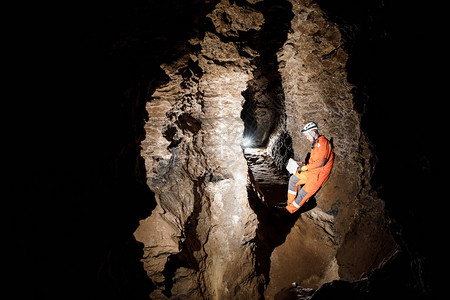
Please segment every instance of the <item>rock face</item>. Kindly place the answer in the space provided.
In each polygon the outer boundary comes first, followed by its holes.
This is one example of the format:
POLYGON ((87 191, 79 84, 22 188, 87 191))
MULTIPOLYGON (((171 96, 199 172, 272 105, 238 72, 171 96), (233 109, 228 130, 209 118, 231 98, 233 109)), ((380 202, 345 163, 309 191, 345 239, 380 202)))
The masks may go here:
MULTIPOLYGON (((278 53, 279 69, 281 74, 285 99, 286 122, 273 137, 278 140, 269 146, 285 143, 280 137, 288 135, 292 138, 292 149, 297 159, 304 161, 311 147, 299 130, 308 122, 315 121, 318 125, 321 133, 331 140, 334 146, 335 160, 331 177, 315 196, 317 207, 301 216, 283 245, 277 248, 272 254, 271 278, 283 276, 283 281, 295 281, 306 287, 316 289, 325 282, 333 279, 356 280, 364 273, 372 269, 380 267, 384 258, 390 256, 397 247, 389 232, 384 213, 384 206, 382 201, 374 195, 369 184, 374 163, 365 134, 361 130, 359 115, 353 109, 352 86, 347 82, 346 65, 347 55, 343 49, 342 35, 336 25, 328 21, 318 5, 312 1, 292 1, 292 9, 295 15, 291 23, 291 30, 285 43, 278 53), (327 231, 329 240, 309 242, 319 235, 309 236, 314 229, 327 231), (300 267, 288 276, 284 276, 285 270, 294 260, 300 267), (293 259, 286 259, 286 253, 291 253, 295 249, 300 249, 297 254, 289 254, 293 259), (316 272, 308 274, 308 269, 317 268, 316 272), (315 248, 320 246, 320 252, 315 248)), ((270 282, 268 292, 268 296, 273 296, 279 289, 278 283, 270 282)), ((272 153, 277 156, 277 148, 273 148, 272 153)))
POLYGON ((249 47, 237 47, 236 43, 224 41, 225 37, 238 37, 240 32, 259 29, 264 21, 262 14, 249 8, 244 8, 223 0, 208 16, 215 28, 215 32, 205 32, 203 37, 191 39, 188 45, 196 49, 177 60, 162 66, 168 78, 167 82, 156 90, 147 104, 148 120, 145 127, 146 137, 142 144, 142 155, 145 159, 148 186, 156 193, 157 207, 147 219, 142 220, 135 234, 136 239, 144 244, 144 267, 157 288, 151 295, 154 300, 172 295, 177 298, 238 299, 256 299, 261 280, 257 277, 253 250, 257 219, 248 202, 247 189, 249 182, 248 167, 241 148, 244 126, 240 116, 244 99, 241 93, 247 88, 247 83, 252 77, 253 66, 250 60, 257 54, 249 47))
POLYGON ((339 278, 338 272, 339 268, 335 255, 337 246, 334 240, 332 217, 328 217, 328 220, 320 220, 321 216, 318 216, 320 210, 316 208, 301 215, 290 231, 284 243, 275 249, 271 256, 270 282, 265 292, 265 298, 272 299, 282 289, 289 286, 293 281, 303 287, 315 289, 319 288, 322 284, 339 278))
MULTIPOLYGON (((295 281, 305 288, 318 289, 323 283, 338 279, 356 281, 364 273, 377 268, 395 251, 396 246, 387 229, 383 203, 372 191, 370 181, 374 162, 366 136, 361 130, 359 115, 353 109, 353 99, 345 68, 347 58, 339 28, 329 21, 315 2, 308 0, 272 1, 241 1, 221 0, 207 16, 205 29, 199 30, 181 47, 181 55, 161 65, 164 75, 163 83, 152 93, 146 105, 147 117, 141 155, 145 160, 147 184, 155 194, 157 205, 149 217, 141 221, 133 236, 144 245, 143 264, 148 276, 156 286, 150 297, 154 299, 174 298, 235 299, 258 299, 264 296, 270 299, 295 281), (256 145, 267 145, 266 151, 280 171, 290 155, 305 161, 310 145, 299 131, 307 121, 317 121, 322 134, 333 141, 336 158, 330 179, 315 197, 316 205, 313 209, 296 215, 283 243, 261 256, 270 258, 270 265, 255 256, 263 242, 257 214, 268 211, 268 194, 262 195, 249 169, 241 147, 244 133, 254 135, 256 145)), ((272 201, 285 201, 288 182, 285 191, 271 194, 272 201)))

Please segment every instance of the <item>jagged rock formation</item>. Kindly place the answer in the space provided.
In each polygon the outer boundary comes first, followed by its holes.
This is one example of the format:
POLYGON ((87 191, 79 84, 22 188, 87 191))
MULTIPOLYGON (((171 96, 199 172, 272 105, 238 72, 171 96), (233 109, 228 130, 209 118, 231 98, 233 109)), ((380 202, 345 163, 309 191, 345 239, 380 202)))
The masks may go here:
POLYGON ((144 268, 158 288, 150 297, 157 299, 167 296, 219 299, 257 299, 260 283, 256 271, 253 250, 257 222, 255 213, 251 210, 247 195, 247 186, 249 182, 248 169, 241 147, 244 125, 240 115, 244 99, 241 94, 246 89, 247 83, 252 77, 253 66, 251 60, 258 53, 244 45, 239 47, 233 41, 224 41, 226 37, 238 37, 240 31, 258 30, 264 21, 262 14, 252 9, 241 7, 224 0, 208 16, 214 25, 216 32, 206 32, 202 38, 190 39, 189 44, 197 49, 177 60, 162 66, 168 78, 167 83, 157 89, 147 104, 148 118, 146 125, 146 138, 142 144, 142 155, 145 159, 148 186, 156 193, 157 207, 147 219, 143 220, 135 233, 136 239, 144 244, 144 268), (182 266, 174 265, 171 270, 171 260, 182 266))
MULTIPOLYGON (((388 229, 384 213, 383 202, 375 196, 371 190, 370 183, 371 170, 373 163, 367 140, 360 128, 359 116, 353 109, 352 87, 347 81, 345 68, 347 55, 343 49, 343 41, 338 27, 326 18, 318 5, 312 1, 291 1, 295 15, 291 23, 291 31, 282 49, 278 52, 278 56, 285 97, 286 119, 285 129, 280 126, 278 136, 286 136, 285 130, 292 139, 292 148, 295 156, 303 161, 310 145, 299 131, 301 125, 313 120, 317 122, 322 134, 331 139, 334 145, 336 157, 331 177, 316 196, 317 206, 313 211, 301 216, 285 243, 274 251, 271 260, 279 260, 294 249, 303 248, 298 246, 298 240, 308 239, 308 233, 300 234, 298 230, 315 226, 304 224, 312 221, 319 230, 324 229, 331 239, 318 242, 321 246, 320 261, 327 256, 326 263, 313 263, 314 267, 321 269, 311 274, 305 274, 304 268, 312 268, 308 262, 312 257, 301 259, 300 255, 291 254, 292 259, 283 264, 273 265, 270 273, 278 277, 290 262, 296 261, 300 268, 289 277, 294 278, 307 287, 318 288, 325 280, 334 279, 357 280, 363 273, 380 266, 384 258, 392 254, 396 247, 388 229), (326 224, 326 230, 322 224, 326 224)), ((302 247, 313 252, 317 244, 302 247)), ((284 143, 280 138, 275 144, 284 143)), ((272 292, 279 290, 277 286, 272 292)))
POLYGON ((164 75, 163 83, 152 93, 146 105, 148 115, 141 154, 145 161, 147 183, 156 196, 157 205, 149 217, 141 221, 134 235, 144 246, 143 267, 156 287, 150 298, 256 299, 263 296, 264 284, 266 297, 270 299, 294 280, 305 288, 318 289, 323 283, 338 279, 354 281, 366 272, 378 268, 397 248, 388 231, 382 201, 373 193, 369 182, 374 162, 365 135, 361 130, 359 115, 353 109, 352 86, 347 82, 345 66, 347 58, 339 28, 329 21, 315 2, 308 0, 289 0, 277 5, 269 1, 236 1, 222 0, 207 16, 207 31, 200 30, 180 47, 180 56, 161 65, 164 75), (329 181, 315 197, 316 207, 294 218, 285 241, 275 249, 262 247, 264 233, 256 234, 258 226, 257 213, 267 212, 269 203, 250 174, 241 146, 244 133, 244 120, 252 123, 245 127, 246 133, 255 136, 256 145, 267 145, 267 151, 280 170, 291 154, 304 161, 310 145, 300 133, 301 126, 312 119, 318 123, 322 133, 333 141, 336 155, 335 164, 329 181), (281 34, 265 51, 263 41, 272 40, 277 27, 272 14, 277 8, 284 13, 283 23, 290 19, 290 29, 285 38, 281 34), (257 257, 256 247, 267 253, 257 257), (270 273, 267 261, 261 261, 261 257, 270 258, 270 273))

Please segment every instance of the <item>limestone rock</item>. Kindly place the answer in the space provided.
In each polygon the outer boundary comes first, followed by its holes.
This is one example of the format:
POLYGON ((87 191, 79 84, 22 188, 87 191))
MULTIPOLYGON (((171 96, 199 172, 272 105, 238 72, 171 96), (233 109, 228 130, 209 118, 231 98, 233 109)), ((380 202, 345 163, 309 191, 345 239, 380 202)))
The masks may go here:
POLYGON ((146 127, 146 138, 142 144, 141 155, 145 158, 147 171, 147 183, 157 196, 157 207, 147 219, 141 222, 135 233, 136 239, 144 244, 144 267, 157 287, 150 297, 172 294, 177 298, 201 296, 210 299, 257 299, 261 280, 256 273, 253 242, 257 224, 257 219, 248 202, 247 187, 250 183, 247 164, 241 148, 244 125, 240 117, 243 100, 242 93, 252 76, 251 49, 246 50, 247 56, 242 56, 235 43, 223 41, 217 34, 237 36, 239 31, 259 28, 264 21, 261 14, 225 1, 220 2, 210 16, 216 24, 216 32, 205 32, 203 39, 189 42, 199 46, 201 50, 184 56, 171 63, 163 64, 163 69, 170 80, 155 91, 147 105, 149 117, 146 127), (175 271, 171 271, 171 260, 180 260, 185 267, 175 266, 175 271), (220 18, 226 14, 231 23, 224 23, 220 18), (173 286, 168 288, 168 282, 173 282, 173 286), (249 13, 251 17, 241 18, 249 13))
POLYGON ((260 29, 264 22, 264 17, 260 12, 248 7, 239 6, 235 3, 231 4, 228 0, 224 0, 217 5, 215 10, 210 14, 208 16, 212 21, 218 33, 227 36, 239 37, 239 31, 247 31, 251 29, 256 30, 260 29))

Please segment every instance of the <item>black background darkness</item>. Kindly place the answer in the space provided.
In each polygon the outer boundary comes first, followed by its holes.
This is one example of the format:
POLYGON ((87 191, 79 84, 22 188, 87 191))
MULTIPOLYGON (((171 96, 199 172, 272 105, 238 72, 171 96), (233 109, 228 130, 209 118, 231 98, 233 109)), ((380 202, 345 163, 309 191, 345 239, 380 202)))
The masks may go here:
MULTIPOLYGON (((177 56, 177 43, 187 40, 191 31, 204 19, 191 17, 200 9, 206 10, 207 6, 199 1, 134 1, 23 3, 8 10, 11 19, 5 38, 8 79, 3 111, 6 155, 7 203, 13 203, 13 209, 5 209, 4 214, 12 217, 12 242, 5 243, 15 254, 12 260, 14 278, 19 284, 18 295, 46 299, 54 297, 60 299, 145 299, 151 287, 140 266, 141 249, 132 236, 139 220, 149 215, 154 206, 154 195, 146 186, 142 163, 136 163, 144 118, 143 106, 148 98, 144 92, 138 97, 130 96, 138 90, 150 92, 158 83, 159 65, 177 56)), ((321 8, 330 13, 331 19, 347 29, 344 34, 349 43, 348 79, 355 87, 355 108, 362 116, 363 128, 368 135, 378 159, 372 184, 384 201, 396 232, 401 232, 401 242, 413 261, 420 261, 424 295, 436 294, 437 285, 434 277, 440 243, 442 212, 446 196, 440 194, 441 186, 437 171, 443 169, 446 120, 442 115, 447 98, 438 93, 443 77, 438 71, 445 70, 445 51, 438 7, 413 5, 409 2, 387 1, 320 1, 321 8)))

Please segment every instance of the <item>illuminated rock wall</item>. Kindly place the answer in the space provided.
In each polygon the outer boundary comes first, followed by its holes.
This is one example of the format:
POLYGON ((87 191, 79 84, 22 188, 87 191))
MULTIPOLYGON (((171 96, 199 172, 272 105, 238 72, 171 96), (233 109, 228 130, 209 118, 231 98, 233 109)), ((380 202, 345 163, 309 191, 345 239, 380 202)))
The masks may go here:
POLYGON ((189 44, 199 50, 187 54, 178 60, 162 66, 169 80, 155 91, 147 103, 148 119, 142 153, 147 171, 147 183, 156 194, 157 207, 147 219, 142 220, 135 234, 137 240, 144 243, 144 266, 149 276, 158 287, 151 297, 156 299, 172 293, 179 297, 187 297, 217 299, 257 299, 260 280, 256 274, 253 250, 257 223, 256 216, 249 206, 247 188, 249 181, 247 164, 241 149, 244 126, 240 116, 244 99, 241 93, 247 88, 247 82, 253 77, 251 59, 256 53, 249 47, 238 48, 235 43, 223 41, 219 36, 238 36, 238 32, 259 28, 264 22, 262 15, 254 10, 233 5, 225 0, 209 15, 217 32, 206 32, 202 38, 189 40, 189 44), (171 269, 171 261, 177 261, 178 265, 171 269), (173 287, 167 287, 167 281, 173 282, 173 287))

